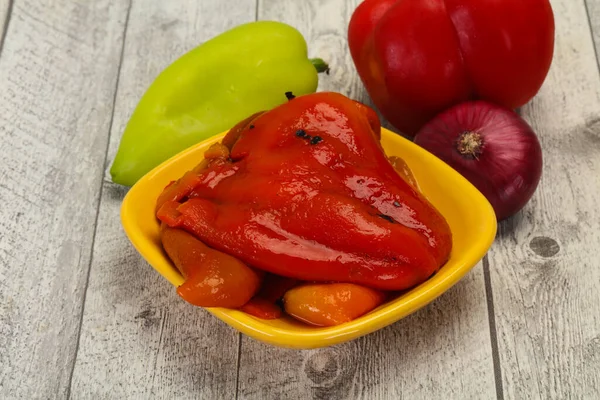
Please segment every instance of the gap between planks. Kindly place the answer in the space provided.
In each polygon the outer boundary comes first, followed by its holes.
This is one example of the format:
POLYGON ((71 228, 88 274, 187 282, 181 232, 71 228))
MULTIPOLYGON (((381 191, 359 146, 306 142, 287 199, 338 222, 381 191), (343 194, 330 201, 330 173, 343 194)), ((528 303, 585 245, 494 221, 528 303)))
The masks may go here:
POLYGON ((5 40, 12 13, 12 11, 14 0, 9 0, 5 10, 0 10, 0 16, 1 18, 4 11, 6 14, 3 19, 3 21, 0 17, 1 22, 0 29, 0 57, 2 56, 2 52, 4 45, 5 40))
POLYGON ((488 311, 490 337, 490 341, 492 353, 492 358, 495 382, 497 399, 502 400, 504 399, 501 368, 499 356, 499 351, 496 326, 492 284, 491 285, 490 269, 488 255, 486 254, 483 259, 482 263, 484 278, 488 311))
POLYGON ((598 48, 600 45, 596 40, 596 38, 594 34, 594 26, 591 13, 590 10, 590 6, 589 4, 590 0, 585 0, 584 2, 587 18, 588 24, 593 45, 594 49, 594 54, 597 62, 599 75, 600 73, 600 60, 598 50, 599 52, 598 48))

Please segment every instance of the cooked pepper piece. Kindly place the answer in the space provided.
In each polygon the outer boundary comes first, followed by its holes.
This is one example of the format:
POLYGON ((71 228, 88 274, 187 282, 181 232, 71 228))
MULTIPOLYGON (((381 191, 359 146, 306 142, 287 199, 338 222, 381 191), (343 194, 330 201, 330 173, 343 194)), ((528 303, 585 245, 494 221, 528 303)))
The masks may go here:
POLYGON ((297 280, 276 275, 270 274, 265 274, 261 287, 256 296, 243 306, 240 310, 262 319, 275 319, 280 317, 282 312, 277 302, 281 300, 286 292, 293 287, 298 284, 297 280))
POLYGON ((170 201, 178 202, 188 196, 191 191, 201 182, 199 175, 193 171, 187 171, 185 175, 176 182, 172 182, 166 187, 158 198, 156 206, 156 212, 160 209, 165 202, 170 201))
POLYGON ((254 125, 252 123, 256 118, 264 113, 263 111, 256 113, 245 119, 236 124, 233 128, 231 128, 223 139, 222 144, 231 150, 239 138, 242 132, 246 129, 254 129, 254 125))
POLYGON ((320 326, 333 326, 351 321, 367 313, 383 303, 386 297, 384 293, 376 290, 353 284, 341 283, 333 283, 329 284, 308 284, 296 287, 288 291, 283 298, 286 312, 295 318, 310 324, 320 326))
POLYGON ((242 205, 217 205, 208 199, 192 198, 177 208, 182 214, 181 227, 204 239, 207 243, 266 271, 306 281, 343 281, 359 283, 378 288, 390 290, 413 286, 425 280, 435 271, 437 263, 417 233, 397 223, 393 223, 386 219, 384 214, 370 214, 359 201, 322 194, 292 219, 283 219, 272 213, 255 214, 250 221, 242 205), (399 250, 400 244, 410 242, 410 247, 399 250))
POLYGON ((205 307, 217 307, 238 308, 247 303, 259 289, 261 281, 261 273, 252 269, 233 257, 224 253, 209 248, 193 236, 183 230, 164 227, 161 230, 161 240, 164 248, 168 255, 185 279, 185 283, 177 289, 178 294, 185 300, 194 305, 205 307))
POLYGON ((331 93, 318 93, 299 97, 253 119, 251 124, 236 130, 230 156, 230 162, 209 167, 199 173, 200 181, 177 209, 182 217, 174 221, 163 221, 192 233, 209 246, 232 255, 247 264, 268 272, 304 281, 350 282, 384 290, 404 290, 425 281, 448 259, 452 242, 448 224, 435 208, 409 183, 399 175, 384 154, 378 139, 380 133, 373 130, 379 126, 370 109, 339 94, 331 93))
POLYGON ((392 165, 397 172, 403 179, 417 190, 419 189, 416 179, 413 173, 408 165, 405 160, 399 157, 395 156, 390 156, 389 160, 392 165))
POLYGON ((157 212, 157 218, 163 222, 161 226, 161 233, 165 228, 165 226, 176 226, 180 224, 182 216, 178 209, 181 203, 174 201, 165 201, 157 212))
POLYGON ((254 297, 247 303, 240 308, 241 311, 262 319, 267 319, 267 320, 279 318, 281 316, 282 312, 281 308, 275 304, 270 302, 264 298, 258 297, 254 297))

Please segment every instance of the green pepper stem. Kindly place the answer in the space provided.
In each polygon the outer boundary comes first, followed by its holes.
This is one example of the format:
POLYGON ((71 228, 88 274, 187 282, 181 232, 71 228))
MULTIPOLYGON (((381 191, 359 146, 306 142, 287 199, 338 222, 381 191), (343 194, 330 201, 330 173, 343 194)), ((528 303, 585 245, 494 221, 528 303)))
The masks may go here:
POLYGON ((329 75, 330 70, 329 66, 325 61, 320 58, 314 58, 309 60, 314 66, 319 74, 324 72, 329 75))

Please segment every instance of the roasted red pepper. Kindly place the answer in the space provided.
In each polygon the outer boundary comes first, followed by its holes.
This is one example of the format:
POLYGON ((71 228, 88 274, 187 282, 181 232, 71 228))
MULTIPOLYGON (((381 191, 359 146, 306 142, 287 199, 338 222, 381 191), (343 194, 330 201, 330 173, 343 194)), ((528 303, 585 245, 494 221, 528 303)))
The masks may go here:
POLYGON ((445 219, 417 190, 398 175, 386 157, 379 143, 379 121, 371 109, 336 93, 319 93, 298 97, 272 110, 249 119, 232 131, 222 142, 231 150, 194 171, 198 179, 186 176, 166 189, 157 205, 159 219, 171 227, 184 229, 212 248, 236 257, 247 265, 282 276, 307 281, 349 282, 384 290, 402 290, 420 283, 428 278, 448 259, 451 248, 451 234, 445 219))
POLYGON ((220 307, 235 308, 240 307, 247 303, 259 289, 261 283, 262 273, 247 266, 237 259, 227 254, 209 248, 192 235, 182 230, 170 228, 164 224, 161 230, 161 240, 164 248, 168 255, 185 279, 185 283, 178 288, 178 294, 191 304, 204 307, 220 307))
POLYGON ((446 108, 468 99, 484 99, 511 108, 522 106, 537 93, 546 77, 552 60, 554 43, 554 20, 549 0, 365 0, 354 12, 349 25, 348 35, 350 50, 358 71, 372 99, 383 115, 398 129, 409 135, 414 135, 422 125, 446 108))
POLYGON ((272 319, 276 319, 280 317, 282 313, 282 311, 280 307, 274 303, 270 302, 265 299, 261 297, 254 297, 240 308, 241 311, 259 318, 268 320, 272 319))
POLYGON ((348 322, 361 316, 383 303, 386 297, 385 293, 358 285, 346 283, 335 283, 331 284, 309 284, 300 286, 287 291, 284 298, 285 311, 297 319, 312 325, 323 326, 331 326, 348 322))
POLYGON ((263 280, 262 285, 258 293, 250 301, 240 308, 240 310, 262 319, 275 319, 280 317, 282 312, 281 309, 277 303, 281 300, 286 292, 296 286, 298 281, 294 279, 271 274, 266 274, 263 280))

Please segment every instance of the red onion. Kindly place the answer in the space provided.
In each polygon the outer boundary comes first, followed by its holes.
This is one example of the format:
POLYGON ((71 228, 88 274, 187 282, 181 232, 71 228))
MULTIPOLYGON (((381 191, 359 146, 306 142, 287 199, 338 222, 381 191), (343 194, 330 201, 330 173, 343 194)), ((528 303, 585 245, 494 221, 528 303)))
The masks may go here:
POLYGON ((472 183, 488 200, 494 208, 498 221, 505 219, 520 211, 531 198, 537 187, 542 171, 542 153, 540 143, 530 126, 519 116, 511 110, 483 101, 474 101, 460 104, 441 113, 423 127, 413 141, 447 163, 472 183))

